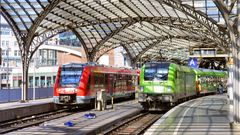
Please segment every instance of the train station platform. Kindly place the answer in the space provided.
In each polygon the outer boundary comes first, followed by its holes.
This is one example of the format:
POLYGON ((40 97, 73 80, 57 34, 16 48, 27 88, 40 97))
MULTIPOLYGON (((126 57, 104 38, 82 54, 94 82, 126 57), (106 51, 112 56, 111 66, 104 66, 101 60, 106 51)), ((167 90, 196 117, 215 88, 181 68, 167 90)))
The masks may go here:
POLYGON ((177 106, 170 110, 165 114, 157 121, 146 131, 144 135, 236 135, 240 135, 240 129, 232 129, 230 125, 233 120, 232 109, 233 109, 226 95, 214 95, 212 96, 208 96, 195 99, 181 104, 177 106))
POLYGON ((24 103, 18 102, 1 103, 0 106, 0 122, 2 122, 24 117, 42 113, 52 111, 57 109, 54 105, 52 101, 54 100, 51 98, 47 98, 45 99, 29 100, 29 101, 24 103))
POLYGON ((52 135, 64 134, 68 135, 68 134, 89 135, 94 135, 100 133, 100 132, 105 130, 117 123, 127 118, 132 117, 139 113, 142 109, 140 105, 138 104, 136 100, 132 101, 129 101, 115 104, 113 109, 111 109, 111 105, 108 105, 106 110, 102 111, 97 111, 93 109, 88 111, 77 112, 71 115, 67 116, 57 119, 49 121, 44 123, 39 126, 30 127, 26 128, 16 131, 8 133, 10 135, 14 134, 21 135, 21 134, 26 135, 26 134, 31 135, 45 134, 52 135), (90 113, 95 114, 96 117, 92 118, 88 118, 84 116, 90 113))

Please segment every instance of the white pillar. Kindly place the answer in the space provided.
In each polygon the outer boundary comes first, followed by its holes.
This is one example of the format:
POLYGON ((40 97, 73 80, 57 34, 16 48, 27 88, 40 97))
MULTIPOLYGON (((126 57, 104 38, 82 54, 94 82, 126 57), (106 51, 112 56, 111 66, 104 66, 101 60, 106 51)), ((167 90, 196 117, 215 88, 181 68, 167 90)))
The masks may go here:
POLYGON ((47 87, 47 76, 45 76, 45 87, 47 87))
POLYGON ((236 124, 240 124, 240 89, 239 91, 240 87, 240 76, 239 72, 240 73, 239 69, 240 69, 240 52, 239 47, 240 49, 240 0, 237 0, 237 11, 238 23, 237 27, 238 32, 237 35, 236 44, 235 48, 233 45, 233 51, 234 66, 233 70, 234 75, 233 86, 233 105, 234 123, 236 124))
POLYGON ((35 81, 36 73, 36 69, 35 65, 36 67, 35 62, 35 58, 34 60, 34 66, 33 79, 33 99, 34 101, 36 97, 34 96, 36 95, 35 92, 35 81))

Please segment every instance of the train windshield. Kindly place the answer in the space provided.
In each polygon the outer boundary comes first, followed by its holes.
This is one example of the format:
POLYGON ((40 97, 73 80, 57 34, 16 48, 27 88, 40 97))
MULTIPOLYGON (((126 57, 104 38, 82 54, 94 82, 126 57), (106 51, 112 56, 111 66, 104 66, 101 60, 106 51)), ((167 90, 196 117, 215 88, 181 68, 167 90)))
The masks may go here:
POLYGON ((170 64, 171 63, 147 63, 145 66, 144 76, 144 80, 160 80, 164 81, 168 79, 168 68, 170 64))
POLYGON ((61 70, 59 82, 59 87, 77 87, 79 83, 83 68, 84 67, 61 67, 61 70))

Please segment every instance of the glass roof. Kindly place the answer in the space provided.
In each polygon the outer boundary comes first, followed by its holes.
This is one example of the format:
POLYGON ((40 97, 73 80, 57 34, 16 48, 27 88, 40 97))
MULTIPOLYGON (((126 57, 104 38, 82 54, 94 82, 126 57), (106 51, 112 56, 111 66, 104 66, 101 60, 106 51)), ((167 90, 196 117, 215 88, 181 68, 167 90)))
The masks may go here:
MULTIPOLYGON (((228 43, 225 38, 226 29, 225 26, 219 24, 225 24, 220 12, 212 0, 179 0, 179 2, 168 0, 80 0, 1 0, 1 7, 4 16, 17 31, 33 34, 35 36, 42 35, 47 32, 52 31, 56 29, 69 30, 76 34, 84 47, 87 55, 91 56, 92 60, 97 60, 99 56, 114 48, 121 46, 125 49, 129 56, 133 61, 137 61, 142 57, 152 59, 162 57, 185 60, 188 56, 188 47, 226 47, 228 43), (180 50, 181 55, 175 50, 180 50)), ((232 9, 230 15, 234 16, 236 13, 236 6, 230 1, 224 2, 232 9)))

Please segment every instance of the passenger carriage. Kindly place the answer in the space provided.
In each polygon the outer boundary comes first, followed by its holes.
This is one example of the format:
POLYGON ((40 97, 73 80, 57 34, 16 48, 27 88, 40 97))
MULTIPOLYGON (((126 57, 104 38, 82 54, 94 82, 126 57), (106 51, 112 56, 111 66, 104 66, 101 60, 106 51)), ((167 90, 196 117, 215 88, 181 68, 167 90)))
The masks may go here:
POLYGON ((86 64, 75 63, 71 63, 60 66, 57 74, 56 81, 54 87, 54 98, 53 96, 54 103, 64 105, 74 105, 87 104, 94 101, 97 91, 105 90, 108 98, 113 96, 114 98, 127 97, 135 97, 135 90, 137 83, 137 70, 130 69, 124 68, 118 68, 100 65, 91 63, 93 64, 86 63, 86 64))
POLYGON ((140 76, 140 84, 139 101, 145 110, 164 110, 168 108, 176 103, 181 100, 201 94, 211 93, 216 92, 217 87, 217 83, 221 82, 225 84, 225 81, 227 77, 227 73, 223 71, 219 71, 206 69, 196 69, 178 65, 173 63, 165 62, 149 62, 144 65, 141 69, 140 76))

